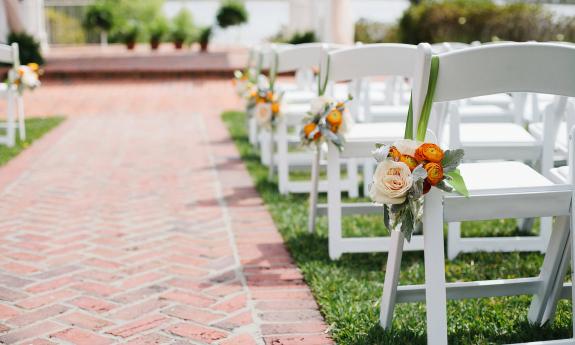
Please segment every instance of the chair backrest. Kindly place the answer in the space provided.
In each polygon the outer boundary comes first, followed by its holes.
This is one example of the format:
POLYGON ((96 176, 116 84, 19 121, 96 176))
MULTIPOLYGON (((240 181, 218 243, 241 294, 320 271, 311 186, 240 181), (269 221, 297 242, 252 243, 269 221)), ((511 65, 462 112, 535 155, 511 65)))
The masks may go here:
MULTIPOLYGON (((575 47, 567 45, 548 43, 533 43, 506 43, 478 46, 437 55, 439 62, 439 68, 433 102, 445 102, 498 93, 511 92, 527 92, 551 94, 569 97, 575 97, 575 47)), ((414 124, 418 123, 428 86, 432 54, 431 47, 423 42, 418 48, 422 53, 414 81, 413 95, 414 111, 414 124)))
POLYGON ((323 82, 327 80, 333 82, 337 82, 375 76, 396 76, 413 77, 414 73, 414 65, 417 59, 417 47, 413 45, 401 44, 372 44, 358 46, 351 48, 343 49, 328 53, 328 58, 325 62, 326 66, 321 66, 321 72, 320 77, 323 82))
POLYGON ((343 45, 322 43, 309 43, 307 44, 302 44, 296 45, 283 49, 276 49, 277 59, 277 65, 275 69, 277 73, 289 72, 307 68, 319 67, 322 54, 324 50, 329 51, 346 48, 347 46, 343 45))
POLYGON ((0 44, 0 63, 6 63, 11 64, 15 67, 19 66, 20 63, 19 58, 19 48, 17 43, 13 43, 10 45, 0 44))

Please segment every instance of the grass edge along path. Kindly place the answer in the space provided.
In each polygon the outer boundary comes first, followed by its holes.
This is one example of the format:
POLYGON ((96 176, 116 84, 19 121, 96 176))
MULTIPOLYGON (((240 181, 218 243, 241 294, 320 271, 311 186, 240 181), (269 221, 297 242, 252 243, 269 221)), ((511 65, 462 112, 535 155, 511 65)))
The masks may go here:
POLYGON ((4 145, 0 146, 0 166, 6 165, 9 161, 17 156, 26 149, 33 143, 55 128, 63 122, 66 118, 59 116, 52 116, 50 117, 37 117, 26 119, 26 140, 21 140, 18 134, 18 129, 16 129, 16 141, 14 147, 8 147, 4 145))
MULTIPOLYGON (((319 218, 317 234, 307 234, 307 195, 281 196, 277 191, 277 184, 267 181, 267 169, 260 164, 258 154, 248 142, 245 126, 245 113, 232 111, 223 113, 222 117, 251 176, 290 252, 311 289, 335 341, 340 345, 411 344, 426 344, 425 309, 423 303, 399 305, 395 310, 393 326, 391 332, 384 332, 379 325, 379 305, 385 272, 386 254, 344 254, 339 261, 330 261, 327 250, 327 219, 319 218)), ((526 318, 531 296, 473 299, 448 302, 448 328, 450 344, 502 344, 568 338, 571 334, 571 301, 560 301, 554 323, 541 328, 530 326, 526 318)), ((455 260, 446 262, 446 281, 458 281, 504 279, 538 275, 544 257, 539 253, 474 253, 461 255, 455 260)), ((343 224, 345 236, 356 236, 361 234, 381 235, 386 233, 382 220, 375 216, 355 216, 344 218, 343 224)), ((463 223, 463 230, 467 236, 488 235, 510 236, 516 233, 516 221, 499 220, 486 222, 463 223)), ((422 252, 406 252, 403 257, 400 278, 401 284, 420 284, 424 281, 423 258, 422 252)))

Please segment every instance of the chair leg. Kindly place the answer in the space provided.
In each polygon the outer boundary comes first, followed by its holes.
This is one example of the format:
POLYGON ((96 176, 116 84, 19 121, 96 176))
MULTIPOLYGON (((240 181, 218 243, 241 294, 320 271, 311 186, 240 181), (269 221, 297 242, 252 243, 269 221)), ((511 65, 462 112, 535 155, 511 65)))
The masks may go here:
POLYGON ((268 160, 269 158, 268 173, 268 181, 272 181, 274 176, 275 171, 275 158, 274 160, 275 152, 275 141, 274 130, 273 128, 269 130, 269 153, 268 160))
POLYGON ((447 300, 446 294, 444 246, 443 237, 443 224, 442 197, 439 191, 432 189, 425 198, 423 219, 424 245, 425 285, 426 295, 427 343, 435 345, 447 345, 447 310, 446 306, 447 300))
POLYGON ((15 144, 15 117, 16 107, 15 100, 17 96, 12 93, 9 93, 7 98, 8 102, 7 107, 7 115, 6 138, 6 143, 8 147, 13 147, 15 144))
POLYGON ((24 141, 26 138, 25 116, 24 104, 22 96, 18 95, 20 96, 17 96, 17 104, 18 122, 19 136, 20 140, 24 141))
POLYGON ((327 165, 328 185, 328 221, 329 243, 329 255, 332 260, 336 260, 341 256, 340 241, 342 237, 341 220, 341 190, 340 186, 341 182, 340 177, 340 157, 338 149, 332 144, 328 142, 328 161, 327 165))
POLYGON ((280 121, 277 127, 277 131, 276 135, 277 141, 277 157, 278 185, 280 194, 285 194, 289 193, 289 170, 288 153, 288 149, 287 126, 286 121, 280 121))
POLYGON ((359 191, 358 170, 357 161, 354 159, 349 159, 347 165, 347 172, 349 184, 349 188, 348 193, 349 197, 354 198, 360 197, 359 196, 359 191))
POLYGON ((380 308, 380 324, 385 330, 390 329, 392 325, 393 315, 395 305, 397 289, 399 282, 400 269, 403 251, 404 237, 400 231, 391 231, 391 245, 389 249, 387 260, 385 277, 382 298, 380 308))
POLYGON ((311 174, 311 188, 309 200, 308 226, 308 232, 311 233, 315 232, 317 209, 318 190, 319 184, 319 177, 321 148, 318 146, 316 146, 314 157, 312 161, 311 174))
POLYGON ((249 141, 253 146, 257 146, 258 138, 257 124, 255 118, 251 115, 248 120, 249 130, 249 141))
MULTIPOLYGON (((568 246, 569 238, 569 216, 558 217, 554 225, 541 270, 540 276, 542 283, 536 294, 533 296, 528 315, 528 319, 531 324, 541 325, 547 322, 549 317, 553 314, 553 310, 548 310, 549 301, 552 300, 553 289, 559 290, 555 285, 562 283, 561 271, 565 272, 568 259, 565 255, 568 246)), ((555 291, 556 295, 561 291, 555 291)))
POLYGON ((461 238, 461 222, 453 222, 448 224, 448 239, 447 244, 448 260, 454 260, 460 252, 460 248, 459 246, 461 238))

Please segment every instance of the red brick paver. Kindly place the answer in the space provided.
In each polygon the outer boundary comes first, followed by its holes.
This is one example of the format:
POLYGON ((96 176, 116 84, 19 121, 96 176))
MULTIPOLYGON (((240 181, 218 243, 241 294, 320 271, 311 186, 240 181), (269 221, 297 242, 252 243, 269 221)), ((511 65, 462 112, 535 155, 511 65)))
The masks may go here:
POLYGON ((301 274, 291 259, 236 150, 219 118, 220 111, 237 106, 228 82, 160 82, 148 83, 47 85, 27 98, 28 112, 34 115, 59 114, 69 116, 65 123, 0 170, 0 344, 197 344, 245 345, 331 344, 326 325, 301 274))

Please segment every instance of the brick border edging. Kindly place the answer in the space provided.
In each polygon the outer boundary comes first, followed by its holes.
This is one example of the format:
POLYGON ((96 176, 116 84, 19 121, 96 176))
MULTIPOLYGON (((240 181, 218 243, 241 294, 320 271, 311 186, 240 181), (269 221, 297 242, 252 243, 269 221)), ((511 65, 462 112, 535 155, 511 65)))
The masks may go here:
POLYGON ((0 185, 3 191, 7 190, 7 186, 15 182, 33 163, 33 161, 44 155, 57 142, 62 139, 69 129, 75 125, 76 121, 75 119, 65 117, 62 123, 61 123, 38 139, 34 141, 31 145, 11 160, 5 165, 0 167, 0 185))
POLYGON ((230 223, 242 270, 248 290, 249 302, 254 312, 254 320, 259 327, 263 340, 267 344, 279 345, 286 344, 330 345, 335 343, 328 333, 329 327, 324 321, 316 301, 301 272, 294 262, 281 237, 266 206, 259 195, 234 143, 221 119, 220 114, 203 114, 203 122, 207 124, 208 136, 220 144, 212 148, 216 154, 214 156, 224 161, 234 159, 233 173, 216 165, 216 170, 224 190, 239 187, 230 174, 250 181, 250 197, 253 192, 258 197, 251 197, 249 204, 237 206, 224 204, 230 217, 230 223))

